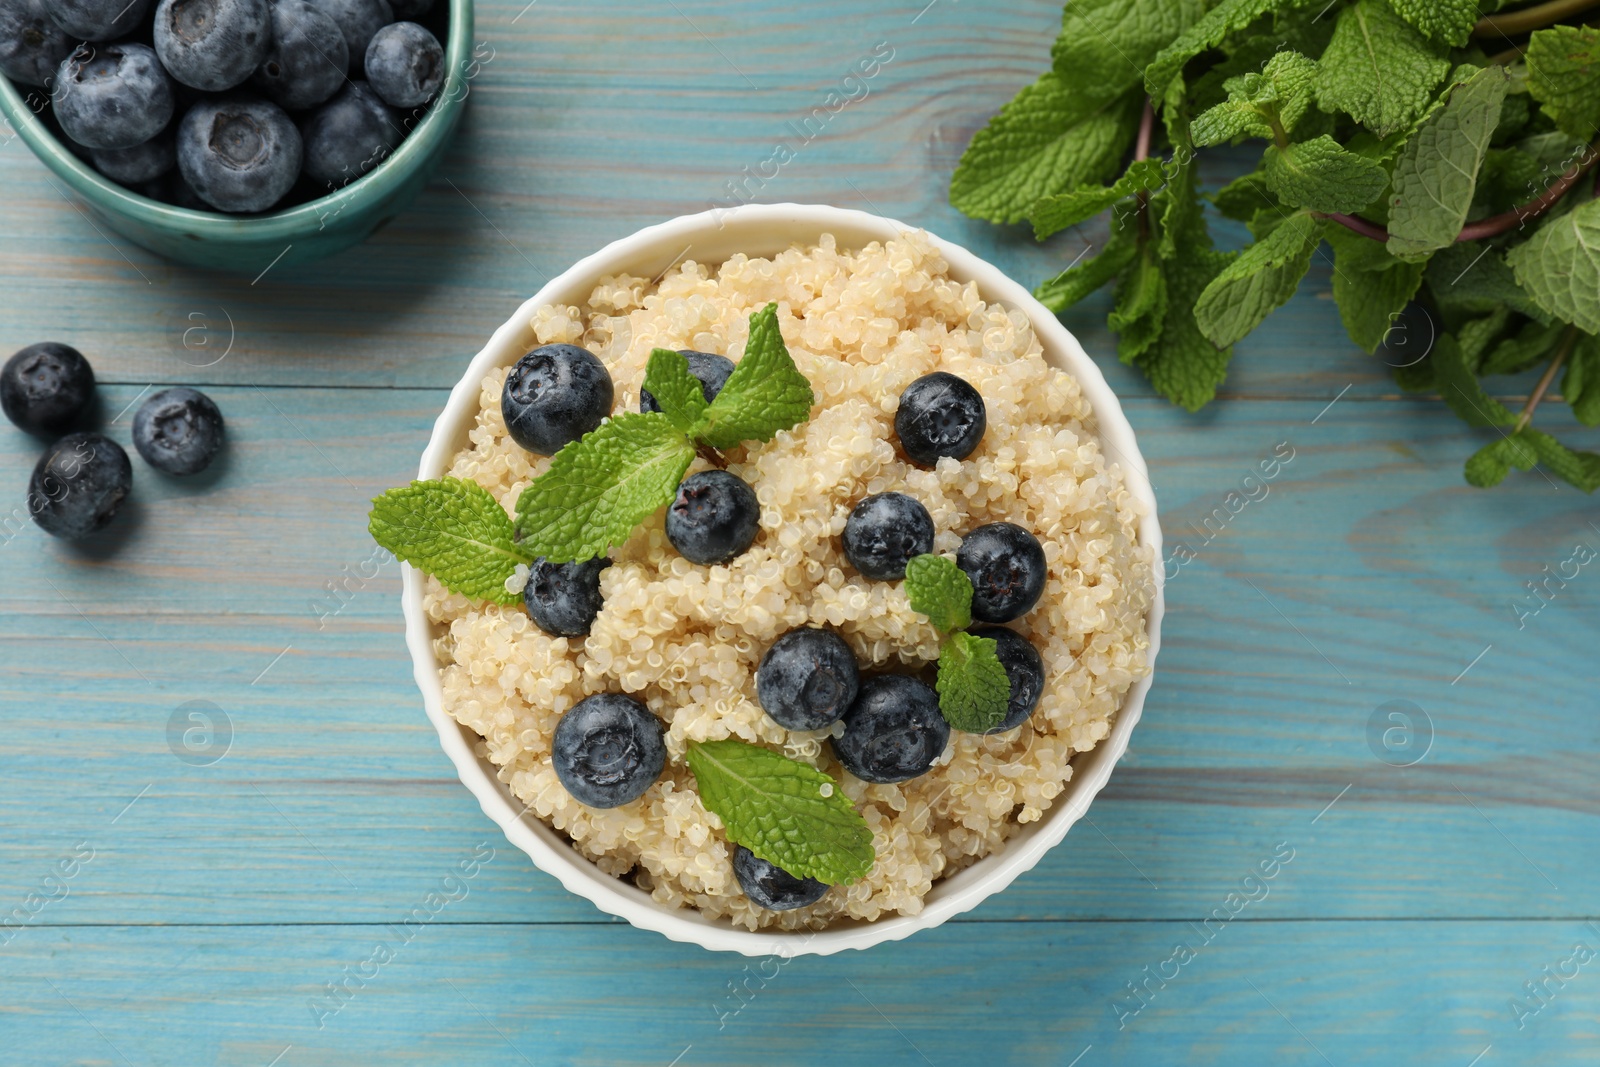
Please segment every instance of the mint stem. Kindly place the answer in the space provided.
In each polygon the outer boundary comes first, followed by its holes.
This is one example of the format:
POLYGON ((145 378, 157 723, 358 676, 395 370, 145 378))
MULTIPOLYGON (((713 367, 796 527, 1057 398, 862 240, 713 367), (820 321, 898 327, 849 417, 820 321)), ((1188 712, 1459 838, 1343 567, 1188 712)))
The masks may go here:
POLYGON ((697 454, 718 469, 727 469, 727 459, 720 451, 708 445, 701 443, 697 443, 696 448, 697 454))
POLYGON ((1564 332, 1558 352, 1540 379, 1516 422, 1513 434, 1518 433, 1528 425, 1537 407, 1553 382, 1556 375, 1569 356, 1578 339, 1580 331, 1577 327, 1569 325, 1564 332))
POLYGON ((1508 37, 1550 26, 1564 18, 1600 5, 1600 0, 1551 0, 1546 3, 1516 11, 1482 18, 1473 26, 1472 35, 1476 37, 1508 37))

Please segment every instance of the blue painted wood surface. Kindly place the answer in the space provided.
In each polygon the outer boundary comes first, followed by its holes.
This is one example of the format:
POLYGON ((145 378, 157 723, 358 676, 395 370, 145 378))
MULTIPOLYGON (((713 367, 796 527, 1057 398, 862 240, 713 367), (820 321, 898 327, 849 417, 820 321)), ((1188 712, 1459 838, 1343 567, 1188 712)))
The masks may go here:
POLYGON ((1462 485, 1458 466, 1476 439, 1434 399, 1399 397, 1382 368, 1342 338, 1324 265, 1239 353, 1221 403, 1195 417, 1172 410, 1109 356, 1103 306, 1090 302, 1067 317, 1120 392, 1151 465, 1168 536, 1198 553, 1173 579, 1158 681, 1129 754, 1087 819, 1038 868, 959 923, 862 955, 761 964, 675 945, 600 916, 507 846, 455 779, 422 713, 400 637, 395 567, 371 568, 366 499, 409 476, 433 418, 471 352, 539 283, 609 239, 725 198, 724 183, 764 160, 880 40, 895 57, 758 196, 864 207, 934 228, 1032 283, 1095 238, 1092 226, 1049 243, 961 219, 944 202, 944 183, 971 131, 1043 66, 1059 4, 1037 0, 887 4, 713 0, 597 5, 491 0, 479 8, 486 63, 456 152, 416 208, 351 255, 256 283, 180 271, 102 237, 16 142, 0 146, 0 351, 48 337, 78 344, 101 373, 108 433, 127 443, 127 405, 159 383, 205 385, 227 413, 233 442, 223 469, 190 486, 138 475, 137 506, 115 544, 74 552, 17 519, 36 444, 0 427, 0 730, 0 915, 22 907, 27 921, 0 931, 0 1063, 148 1065, 961 1063, 1074 1064, 1593 1064, 1600 1035, 1600 959, 1578 963, 1574 945, 1600 950, 1600 714, 1595 692, 1600 571, 1587 567, 1520 629, 1514 605, 1580 542, 1600 549, 1600 508, 1532 472, 1489 494, 1462 485), (232 725, 225 756, 206 765, 174 756, 167 724, 183 703, 214 703, 232 725), (409 937, 394 926, 480 845, 494 850, 460 898, 409 937), (1248 470, 1286 441, 1294 456, 1267 494, 1207 533, 1204 524, 1248 470), (1391 700, 1420 708, 1417 734, 1382 734, 1391 700), (1283 847, 1294 856, 1264 887, 1242 879, 1283 847), (367 965, 382 942, 394 961, 367 965))

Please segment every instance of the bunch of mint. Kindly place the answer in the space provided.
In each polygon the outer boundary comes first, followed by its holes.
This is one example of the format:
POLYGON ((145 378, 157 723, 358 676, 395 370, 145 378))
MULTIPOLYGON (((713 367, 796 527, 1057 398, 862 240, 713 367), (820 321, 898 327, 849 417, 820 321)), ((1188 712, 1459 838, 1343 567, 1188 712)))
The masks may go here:
POLYGON ((648 362, 643 387, 658 401, 659 412, 619 414, 558 451, 547 470, 520 494, 514 520, 485 489, 471 481, 451 478, 417 482, 386 492, 373 501, 368 528, 375 540, 397 557, 429 573, 455 593, 509 605, 521 597, 505 587, 517 568, 541 558, 560 563, 593 559, 626 540, 636 527, 673 500, 682 478, 697 455, 723 466, 722 451, 750 441, 763 441, 808 419, 814 397, 808 381, 793 363, 780 333, 775 303, 751 315, 746 351, 715 400, 708 403, 683 354, 655 348, 648 362))
POLYGON ((941 714, 952 727, 967 732, 984 733, 1000 725, 1006 716, 1011 693, 1010 679, 999 659, 997 641, 965 632, 972 622, 971 611, 973 588, 969 577, 955 562, 936 554, 921 554, 908 561, 904 583, 912 609, 924 615, 946 637, 939 654, 936 682, 941 714))
POLYGON ((1436 393, 1469 424, 1495 433, 1464 465, 1468 482, 1487 487, 1536 464, 1589 493, 1600 487, 1600 454, 1570 449, 1530 421, 1559 374, 1561 395, 1586 427, 1600 423, 1600 189, 1583 180, 1600 151, 1600 28, 1571 24, 1600 5, 1592 0, 1548 0, 1531 6, 1491 0, 1073 0, 1065 9, 1051 68, 976 133, 951 181, 951 203, 970 216, 999 223, 1031 222, 1040 240, 1109 209, 1113 224, 1105 247, 1037 287, 1036 297, 1057 313, 1112 282, 1119 358, 1141 370, 1163 396, 1193 412, 1213 399, 1235 345, 1292 296, 1324 242, 1331 247, 1335 300, 1351 340, 1371 354, 1404 314, 1426 313, 1439 332, 1427 355, 1394 371, 1403 389, 1436 393), (1214 249, 1196 181, 1195 149, 1239 142, 1266 142, 1258 168, 1208 195, 1218 213, 1247 224, 1255 242, 1237 254, 1214 249), (1544 369, 1520 413, 1496 401, 1483 378, 1544 369))

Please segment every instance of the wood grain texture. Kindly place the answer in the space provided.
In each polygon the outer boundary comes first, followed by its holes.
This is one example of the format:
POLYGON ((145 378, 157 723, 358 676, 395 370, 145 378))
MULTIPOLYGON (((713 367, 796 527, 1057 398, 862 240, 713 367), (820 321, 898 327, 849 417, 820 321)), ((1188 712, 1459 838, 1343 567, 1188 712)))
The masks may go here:
MULTIPOLYGON (((1093 223, 1038 247, 1026 232, 965 221, 944 202, 947 177, 972 130, 1044 66, 1060 4, 1037 0, 866 5, 850 0, 585 4, 483 0, 478 35, 490 50, 456 150, 421 201, 366 246, 309 269, 249 281, 188 273, 106 240, 17 142, 0 145, 0 353, 49 336, 79 345, 100 373, 106 432, 127 444, 129 405, 159 383, 204 385, 228 415, 231 443, 221 469, 191 484, 160 479, 136 460, 136 504, 114 536, 76 550, 48 540, 19 511, 38 443, 0 426, 0 924, 0 984, 0 1062, 21 1064, 678 1063, 1361 1064, 1590 1063, 1600 1022, 1600 963, 1557 983, 1577 941, 1600 950, 1600 796, 1593 650, 1600 645, 1600 576, 1587 567, 1520 627, 1514 605, 1581 541, 1600 550, 1595 503, 1532 472, 1489 494, 1462 485, 1458 465, 1480 440, 1435 400, 1398 397, 1383 367, 1344 339, 1320 262, 1296 298, 1241 347, 1221 404, 1193 417, 1170 408, 1114 359, 1099 297, 1066 316, 1122 397, 1149 461, 1173 558, 1160 674, 1132 748, 1088 818, 1036 869, 962 921, 869 954, 757 965, 672 944, 604 917, 508 847, 456 780, 422 712, 400 637, 396 565, 376 563, 364 520, 369 497, 408 478, 446 392, 486 336, 538 285, 578 257, 645 224, 725 200, 727 182, 764 160, 880 40, 895 57, 755 198, 860 206, 932 228, 1033 284, 1099 238, 1093 223), (313 1006, 479 847, 496 850, 459 895, 318 1026, 313 1006), (188 701, 215 704, 232 734, 218 762, 183 761, 168 724, 188 701), (1202 925, 1281 844, 1295 858, 1207 944, 1202 925), (1128 990, 1186 939, 1200 950, 1127 1026, 1128 990), (1410 700, 1426 717, 1426 758, 1388 738, 1387 703, 1410 700), (1242 479, 1285 448, 1294 454, 1262 494, 1242 479), (1525 981, 1545 981, 1546 1005, 1516 1023, 1525 981)), ((1224 154, 1206 162, 1212 186, 1235 164, 1224 154)), ((1550 426, 1594 446, 1549 404, 1550 426)))

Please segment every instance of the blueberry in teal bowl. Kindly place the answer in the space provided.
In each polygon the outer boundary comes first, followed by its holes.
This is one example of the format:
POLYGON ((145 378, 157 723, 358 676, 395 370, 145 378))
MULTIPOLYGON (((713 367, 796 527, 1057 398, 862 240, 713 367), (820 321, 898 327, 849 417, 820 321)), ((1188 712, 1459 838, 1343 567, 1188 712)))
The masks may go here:
POLYGON ((434 173, 455 133, 474 77, 488 58, 473 41, 473 0, 416 0, 391 6, 388 0, 163 0, 159 3, 117 1, 103 12, 94 0, 60 4, 31 0, 0 0, 0 114, 64 186, 112 230, 145 249, 186 265, 253 275, 319 259, 357 244, 408 207, 434 173), (397 27, 379 65, 398 99, 424 101, 396 107, 361 82, 368 46, 386 27, 397 27), (352 109, 338 91, 362 85, 365 122, 331 121, 322 112, 334 107, 347 120, 352 109), (316 153, 306 147, 316 133, 316 153))

